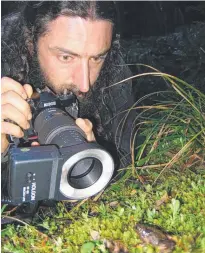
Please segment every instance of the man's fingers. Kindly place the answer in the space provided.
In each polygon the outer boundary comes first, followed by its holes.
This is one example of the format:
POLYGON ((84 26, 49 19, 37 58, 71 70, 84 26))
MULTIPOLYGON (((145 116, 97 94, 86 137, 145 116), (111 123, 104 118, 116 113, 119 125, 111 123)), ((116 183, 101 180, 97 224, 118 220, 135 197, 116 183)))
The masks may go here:
POLYGON ((93 132, 92 130, 93 126, 91 122, 87 119, 78 118, 77 120, 76 118, 76 124, 84 131, 86 135, 87 141, 92 142, 90 141, 95 141, 95 137, 93 132))
POLYGON ((39 146, 41 145, 37 142, 35 141, 31 143, 31 146, 39 146))
POLYGON ((9 143, 5 134, 1 134, 1 153, 3 153, 7 148, 9 144, 9 143))
POLYGON ((7 122, 2 122, 1 125, 1 133, 4 134, 9 134, 17 138, 20 138, 24 136, 24 134, 23 132, 20 128, 20 127, 14 124, 7 122))
POLYGON ((29 99, 30 97, 31 99, 32 93, 33 95, 33 90, 31 86, 32 85, 27 84, 26 83, 23 87, 29 99))
POLYGON ((86 134, 87 140, 89 142, 95 141, 95 137, 93 132, 89 132, 91 133, 86 134))
POLYGON ((2 77, 1 80, 1 113, 2 111, 1 120, 2 120, 1 125, 1 151, 5 151, 8 145, 8 141, 5 135, 11 135, 17 138, 20 138, 24 136, 24 134, 21 128, 27 129, 29 126, 28 120, 32 118, 31 112, 29 104, 25 100, 28 98, 30 98, 33 92, 32 87, 28 84, 23 86, 18 82, 8 77, 2 77))
POLYGON ((3 105, 7 104, 11 104, 13 106, 19 111, 26 116, 29 121, 31 118, 31 112, 29 104, 23 99, 22 98, 20 95, 13 91, 7 91, 7 92, 2 94, 1 97, 1 104, 3 105))
POLYGON ((28 129, 30 127, 26 117, 18 110, 13 106, 10 104, 4 104, 6 105, 2 105, 2 115, 1 117, 3 120, 8 119, 16 123, 20 126, 25 129, 28 129))
POLYGON ((88 133, 92 131, 92 127, 93 127, 91 122, 87 119, 78 118, 77 120, 76 118, 76 124, 86 133, 88 133))
POLYGON ((8 77, 3 77, 1 80, 1 94, 2 94, 9 91, 13 90, 14 91, 18 94, 24 99, 28 98, 27 97, 27 94, 23 86, 19 83, 12 79, 8 77))
POLYGON ((93 125, 88 119, 84 119, 85 128, 86 138, 87 136, 87 141, 90 142, 95 141, 95 137, 93 131, 93 125))

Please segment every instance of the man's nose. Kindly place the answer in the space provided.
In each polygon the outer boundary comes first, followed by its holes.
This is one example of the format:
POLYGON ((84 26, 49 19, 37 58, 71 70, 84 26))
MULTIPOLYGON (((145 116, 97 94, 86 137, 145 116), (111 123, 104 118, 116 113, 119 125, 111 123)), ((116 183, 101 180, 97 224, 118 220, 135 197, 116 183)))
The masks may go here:
POLYGON ((89 90, 90 81, 89 74, 89 65, 87 61, 85 60, 86 61, 82 61, 79 65, 76 71, 75 76, 75 80, 74 82, 77 86, 79 90, 79 91, 84 92, 88 92, 89 90))

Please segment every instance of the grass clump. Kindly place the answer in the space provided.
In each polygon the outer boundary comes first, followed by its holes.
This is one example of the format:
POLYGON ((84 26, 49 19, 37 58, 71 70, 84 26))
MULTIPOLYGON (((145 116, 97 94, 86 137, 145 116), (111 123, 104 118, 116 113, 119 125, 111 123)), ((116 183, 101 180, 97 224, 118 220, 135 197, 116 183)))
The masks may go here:
POLYGON ((155 183, 163 172, 182 172, 187 169, 193 168, 204 169, 205 165, 205 154, 204 150, 205 142, 205 95, 193 86, 178 78, 161 72, 149 66, 143 65, 150 68, 155 71, 136 75, 131 78, 140 78, 151 75, 163 78, 169 89, 165 91, 160 91, 149 94, 139 99, 128 111, 121 123, 116 134, 123 131, 123 126, 131 110, 137 110, 137 115, 132 127, 132 136, 130 143, 132 154, 132 175, 139 174, 152 170, 156 173, 155 183))

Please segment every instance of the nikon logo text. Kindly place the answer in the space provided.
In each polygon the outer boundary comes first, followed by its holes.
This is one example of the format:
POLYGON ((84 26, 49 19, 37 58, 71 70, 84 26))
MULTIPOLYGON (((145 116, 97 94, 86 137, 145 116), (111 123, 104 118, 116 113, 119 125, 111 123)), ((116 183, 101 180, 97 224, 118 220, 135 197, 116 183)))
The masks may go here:
POLYGON ((31 201, 36 199, 36 182, 33 182, 31 186, 31 201))

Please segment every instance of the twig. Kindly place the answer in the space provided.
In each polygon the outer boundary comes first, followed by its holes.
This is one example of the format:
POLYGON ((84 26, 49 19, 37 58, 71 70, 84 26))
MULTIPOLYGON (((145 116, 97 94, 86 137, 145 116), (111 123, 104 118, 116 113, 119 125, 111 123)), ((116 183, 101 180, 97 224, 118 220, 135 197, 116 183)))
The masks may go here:
POLYGON ((17 218, 5 215, 0 216, 3 218, 12 220, 17 221, 20 223, 25 224, 23 225, 29 226, 29 224, 17 218))
POLYGON ((150 165, 148 165, 140 167, 134 167, 137 169, 151 169, 161 167, 168 165, 168 163, 163 163, 165 164, 150 165))
POLYGON ((49 237, 38 230, 34 228, 34 227, 23 221, 15 217, 8 216, 4 215, 1 216, 1 217, 6 219, 10 219, 18 222, 23 224, 23 225, 27 226, 31 228, 39 234, 47 238, 49 237))
MULTIPOLYGON (((82 201, 72 208, 71 211, 72 212, 77 209, 86 202, 89 198, 83 200, 82 201)), ((73 220, 74 220, 74 219, 73 218, 73 220)))
POLYGON ((100 198, 104 191, 104 189, 96 195, 93 200, 95 202, 100 198))
POLYGON ((15 210, 19 207, 17 206, 13 208, 9 211, 6 211, 5 214, 7 216, 11 214, 12 212, 17 211, 15 210))

